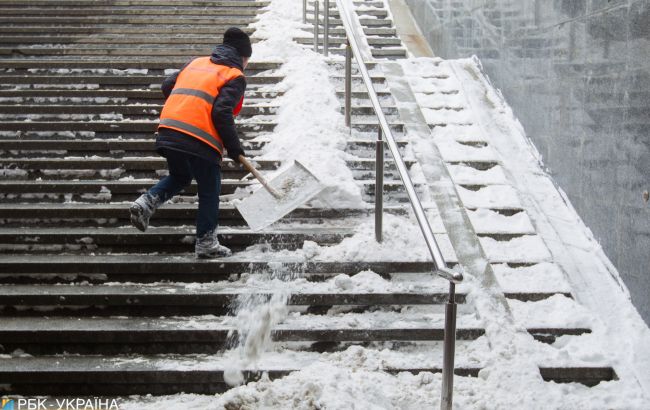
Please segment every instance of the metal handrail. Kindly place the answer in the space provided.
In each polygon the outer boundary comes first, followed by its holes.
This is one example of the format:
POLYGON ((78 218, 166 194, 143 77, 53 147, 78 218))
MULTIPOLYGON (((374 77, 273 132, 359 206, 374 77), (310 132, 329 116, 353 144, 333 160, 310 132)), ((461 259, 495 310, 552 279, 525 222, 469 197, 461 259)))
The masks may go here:
MULTIPOLYGON (((400 178, 403 183, 426 244, 435 266, 435 271, 437 275, 449 281, 449 298, 445 308, 445 322, 443 364, 443 374, 441 398, 441 410, 451 410, 453 402, 453 380, 456 322, 455 284, 463 281, 462 273, 449 270, 443 257, 406 167, 382 109, 375 91, 363 57, 357 36, 358 31, 354 30, 350 15, 351 10, 345 2, 350 0, 336 0, 341 20, 345 30, 347 39, 345 71, 345 122, 347 126, 351 126, 351 59, 353 54, 357 61, 360 74, 368 91, 368 95, 379 123, 379 127, 376 145, 375 231, 377 241, 381 243, 382 237, 383 209, 384 137, 394 159, 400 178)), ((324 45, 327 51, 329 28, 329 0, 325 0, 324 45)), ((316 39, 318 27, 318 0, 316 0, 314 22, 316 39)))
POLYGON ((327 57, 329 53, 329 0, 324 0, 324 28, 323 49, 323 53, 325 57, 327 57))
POLYGON ((378 97, 372 85, 372 81, 364 61, 359 58, 360 50, 356 36, 349 20, 348 11, 344 5, 343 0, 336 0, 344 27, 348 38, 348 42, 357 61, 359 70, 368 91, 369 98, 379 122, 380 129, 395 161, 398 172, 407 192, 412 207, 437 271, 441 271, 440 276, 454 283, 462 282, 462 274, 446 269, 446 263, 439 248, 421 203, 416 192, 389 125, 381 107, 378 97))
POLYGON ((318 53, 318 48, 319 28, 319 20, 320 16, 319 9, 319 3, 317 0, 314 4, 314 38, 313 43, 315 52, 318 53))

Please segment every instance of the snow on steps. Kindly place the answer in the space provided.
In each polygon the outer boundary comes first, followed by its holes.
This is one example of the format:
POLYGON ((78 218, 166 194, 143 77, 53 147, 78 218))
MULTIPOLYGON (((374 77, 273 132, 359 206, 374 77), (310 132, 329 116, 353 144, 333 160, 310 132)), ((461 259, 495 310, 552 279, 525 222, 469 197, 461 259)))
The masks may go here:
MULTIPOLYGON (((501 158, 492 145, 492 137, 481 127, 488 123, 490 132, 498 134, 504 126, 476 110, 476 100, 490 106, 482 94, 468 96, 466 90, 472 88, 470 75, 457 80, 454 68, 468 63, 433 59, 413 59, 400 64, 404 72, 395 64, 387 63, 383 65, 390 88, 404 96, 404 86, 411 88, 419 107, 421 123, 410 109, 412 100, 396 102, 398 109, 405 122, 406 133, 429 126, 432 130, 431 135, 420 134, 421 139, 413 138, 416 144, 435 144, 436 154, 429 155, 431 150, 423 149, 416 156, 416 164, 431 165, 428 161, 441 164, 455 184, 455 199, 465 210, 464 224, 468 231, 477 234, 479 245, 490 264, 483 272, 474 272, 488 289, 485 301, 477 307, 489 310, 479 313, 490 318, 494 325, 487 324, 486 337, 493 342, 495 350, 500 343, 506 348, 509 333, 504 316, 510 316, 516 325, 530 328, 535 323, 543 324, 551 322, 575 329, 585 325, 592 326, 600 320, 572 298, 558 294, 536 301, 522 302, 498 297, 514 289, 571 289, 567 277, 575 272, 564 272, 550 251, 547 238, 537 233, 538 226, 534 226, 528 213, 531 207, 525 207, 519 197, 527 195, 516 188, 512 174, 523 171, 505 168, 511 158, 501 158), (446 104, 455 104, 457 113, 467 114, 461 122, 457 115, 439 109, 440 100, 446 100, 446 104), (504 233, 503 237, 485 237, 482 233, 487 229, 504 233), (497 304, 503 304, 506 309, 499 311, 497 304), (508 263, 498 263, 499 258, 508 263), (531 275, 521 275, 524 271, 531 275)), ((587 360, 593 359, 607 365, 618 362, 610 353, 611 346, 603 345, 604 335, 601 328, 598 335, 588 334, 565 339, 554 344, 562 349, 566 340, 572 347, 572 353, 587 360)), ((432 190, 447 188, 446 181, 440 182, 440 173, 430 174, 432 190)), ((485 266, 467 258, 459 251, 459 262, 465 266, 485 266)), ((622 389, 637 383, 632 377, 621 383, 622 389)), ((507 107, 504 121, 511 120, 512 114, 507 107)), ((520 345, 519 349, 530 351, 535 348, 520 345)), ((572 373, 568 362, 565 369, 567 375, 572 373)), ((460 228, 449 223, 448 230, 460 228)), ((452 239, 452 243, 458 245, 460 241, 452 239)))
MULTIPOLYGON (((276 251, 263 244, 220 261, 198 261, 188 254, 142 254, 146 241, 155 236, 124 229, 124 204, 14 204, 2 204, 0 219, 9 224, 26 224, 27 228, 3 227, 0 237, 9 242, 22 241, 16 233, 60 243, 65 238, 91 246, 100 237, 113 236, 114 243, 135 242, 124 254, 98 255, 95 249, 75 249, 81 254, 55 255, 21 252, 0 258, 0 280, 3 284, 0 341, 11 349, 29 348, 38 353, 68 351, 71 347, 87 353, 111 348, 105 335, 115 337, 114 353, 149 348, 151 352, 183 351, 173 356, 26 355, 15 349, 0 361, 0 383, 10 383, 12 391, 27 394, 110 394, 191 392, 211 393, 225 389, 224 370, 232 352, 198 355, 203 350, 217 351, 234 327, 227 303, 251 296, 251 282, 279 274, 279 286, 295 290, 288 299, 289 317, 273 333, 281 342, 253 370, 266 370, 274 378, 304 367, 323 357, 320 351, 338 351, 357 343, 381 347, 384 340, 400 341, 383 345, 390 354, 378 368, 388 371, 440 372, 442 327, 441 312, 445 283, 431 273, 432 263, 404 257, 365 259, 359 254, 351 260, 311 257, 309 250, 347 236, 351 213, 368 216, 368 208, 300 208, 290 215, 283 234, 279 225, 259 234, 224 229, 222 238, 247 244, 282 237, 297 250, 276 251), (38 224, 42 217, 62 226, 56 232, 38 224), (94 227, 101 218, 114 219, 106 231, 94 227), (324 234, 324 227, 336 230, 332 237, 324 234), (47 337, 58 333, 61 343, 47 337), (309 220, 304 230, 295 229, 309 220), (378 289, 366 285, 380 282, 378 289), (160 314, 180 316, 159 318, 160 314)), ((160 95, 144 89, 160 82, 167 69, 181 67, 187 55, 199 52, 166 44, 164 49, 112 47, 110 62, 88 44, 47 47, 3 46, 0 38, 0 98, 143 98, 160 100, 160 95), (91 70, 149 70, 146 75, 127 71, 122 75, 91 70), (45 88, 33 89, 34 81, 47 84, 45 88)), ((536 323, 528 304, 551 300, 571 307, 571 293, 558 276, 542 290, 532 277, 553 273, 553 263, 509 258, 509 242, 534 237, 520 207, 486 205, 476 197, 477 231, 487 240, 502 242, 506 249, 495 246, 498 280, 523 284, 504 291, 508 299, 521 302, 518 318, 533 337, 545 342, 591 332, 588 327, 558 323, 536 323), (515 231, 502 228, 504 223, 519 227, 515 231)), ((150 138, 154 121, 73 121, 49 118, 15 121, 7 117, 2 119, 3 139, 10 145, 29 138, 102 138, 106 141, 131 138, 150 138)), ((274 130, 276 110, 265 104, 285 92, 273 86, 282 79, 268 71, 280 68, 275 62, 253 62, 248 70, 254 105, 248 108, 238 126, 244 140, 274 130)), ((147 159, 139 152, 133 162, 125 158, 69 158, 53 145, 39 148, 34 141, 26 147, 49 150, 51 158, 24 158, 9 151, 22 149, 15 144, 0 156, 7 167, 60 169, 64 167, 123 167, 130 173, 139 167, 150 173, 165 165, 158 159, 147 159)), ((487 343, 462 286, 458 288, 460 340, 457 347, 457 375, 476 377, 484 364, 480 359, 487 343)), ((497 173, 499 164, 479 138, 459 132, 447 151, 466 180, 466 191, 482 190, 474 176, 483 172, 497 173), (468 160, 463 155, 469 152, 481 153, 468 160)), ((178 26, 146 24, 143 19, 110 17, 115 24, 99 26, 90 17, 57 17, 58 33, 75 34, 101 32, 128 36, 165 35, 178 26)), ((362 185, 372 187, 374 161, 360 157, 378 128, 369 117, 367 94, 355 78, 353 97, 360 103, 353 113, 354 136, 366 135, 365 143, 348 144, 346 151, 360 156, 349 161, 362 185)), ((459 108, 458 100, 445 72, 422 75, 437 84, 422 95, 441 97, 441 104, 427 106, 434 130, 453 125, 457 131, 471 129, 470 120, 459 108), (457 116, 451 123, 435 116, 444 112, 457 116)), ((544 380, 577 381, 590 385, 617 377, 610 367, 570 361, 538 363, 544 380)), ((8 179, 5 187, 17 190, 21 184, 47 195, 47 190, 96 189, 111 183, 109 173, 98 181, 35 180, 37 174, 27 174, 31 181, 8 179)), ((228 17, 228 25, 204 24, 205 16, 184 20, 183 30, 208 39, 239 20, 228 17)), ((161 208, 158 222, 173 225, 191 225, 191 208, 180 203, 161 208)), ((25 12, 22 25, 2 26, 1 33, 40 34, 49 23, 25 12)), ((360 18, 367 35, 395 36, 389 19, 360 18)), ((17 99, 2 104, 28 102, 27 112, 12 108, 15 113, 38 115, 57 113, 59 101, 45 105, 17 99)), ((164 241, 184 240, 192 229, 162 227, 164 241)), ((342 98, 342 65, 338 61, 331 65, 337 98, 342 98)), ((233 207, 225 203, 220 212, 227 225, 243 223, 233 207)), ((374 53, 398 57, 405 52, 382 47, 396 42, 376 39, 374 53)), ((383 75, 372 74, 382 100, 391 100, 383 75)), ((387 207, 402 218, 409 208, 387 195, 387 207)), ((150 181, 122 183, 133 196, 150 181)), ((231 180, 223 184, 228 193, 248 184, 231 180)), ((454 249, 444 247, 449 266, 457 266, 454 249)), ((101 101, 95 101, 86 113, 104 113, 101 101)), ((138 112, 135 99, 115 108, 138 112)), ((152 3, 136 0, 116 3, 129 7, 152 3)), ((238 171, 226 160, 224 169, 234 177, 238 171)), ((100 44, 113 41, 111 36, 92 38, 100 44)), ((384 2, 365 2, 366 7, 381 8, 384 2)), ((395 130, 403 136, 403 125, 395 118, 395 130)), ((268 170, 274 169, 273 161, 259 161, 268 170)), ((252 287, 263 300, 268 290, 252 287)), ((175 2, 180 13, 190 2, 175 2)), ((0 7, 23 3, 0 0, 0 7)), ((78 1, 64 4, 78 9, 78 1)), ((155 2, 164 9, 172 3, 155 2)), ((37 11, 42 3, 30 2, 37 11)), ((242 2, 259 7, 262 2, 242 2)), ((398 186, 388 181, 387 190, 398 186)), ((359 14, 368 14, 364 6, 359 14)))

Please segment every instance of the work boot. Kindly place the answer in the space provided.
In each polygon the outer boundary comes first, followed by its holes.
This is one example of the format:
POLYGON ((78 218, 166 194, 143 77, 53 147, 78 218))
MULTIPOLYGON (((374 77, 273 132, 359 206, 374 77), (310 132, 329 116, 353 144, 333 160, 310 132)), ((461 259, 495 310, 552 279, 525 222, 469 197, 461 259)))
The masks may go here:
POLYGON ((143 232, 147 229, 150 218, 158 207, 160 206, 162 202, 158 196, 150 195, 149 193, 145 193, 133 202, 129 210, 131 223, 138 229, 143 232))
POLYGON ((232 251, 218 242, 216 229, 215 231, 206 234, 201 237, 196 239, 195 248, 195 254, 197 258, 214 258, 232 256, 232 251))

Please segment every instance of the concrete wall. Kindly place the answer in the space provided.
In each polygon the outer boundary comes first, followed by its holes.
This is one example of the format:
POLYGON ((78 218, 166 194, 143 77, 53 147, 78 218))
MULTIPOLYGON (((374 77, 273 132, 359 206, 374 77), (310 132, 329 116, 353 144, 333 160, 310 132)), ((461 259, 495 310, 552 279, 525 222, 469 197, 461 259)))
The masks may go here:
POLYGON ((479 56, 490 78, 503 93, 544 158, 544 162, 586 223, 592 230, 623 277, 642 316, 650 324, 650 208, 644 200, 644 192, 650 189, 650 0, 406 0, 435 54, 445 58, 479 56))

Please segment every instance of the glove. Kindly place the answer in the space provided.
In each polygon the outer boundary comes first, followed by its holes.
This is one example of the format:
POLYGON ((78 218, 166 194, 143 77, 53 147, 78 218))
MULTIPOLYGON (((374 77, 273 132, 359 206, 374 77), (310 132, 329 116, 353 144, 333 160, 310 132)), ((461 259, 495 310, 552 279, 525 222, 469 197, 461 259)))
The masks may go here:
POLYGON ((238 149, 232 150, 228 150, 227 152, 227 156, 234 161, 238 163, 239 163, 239 155, 244 155, 245 157, 245 153, 243 149, 239 145, 238 149))

